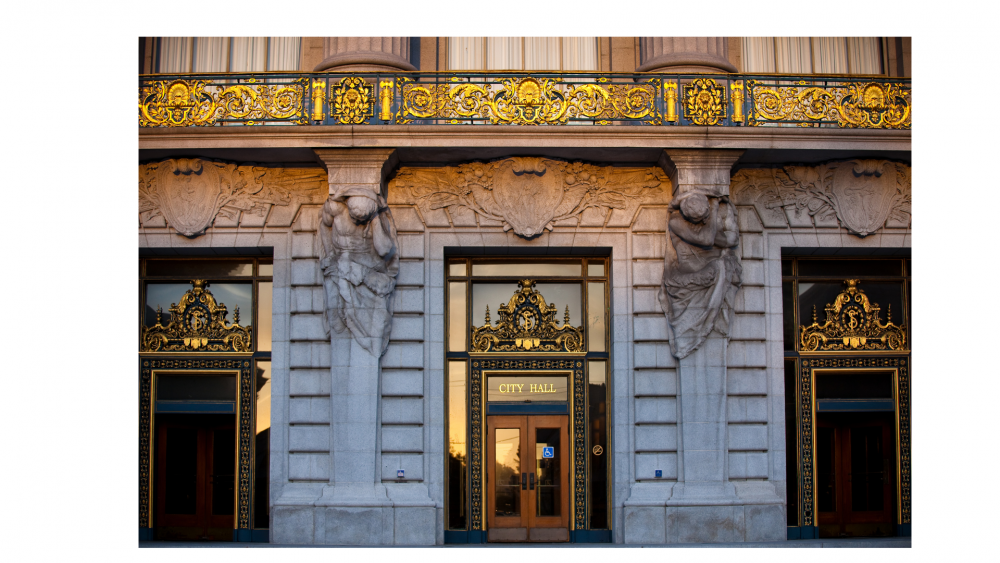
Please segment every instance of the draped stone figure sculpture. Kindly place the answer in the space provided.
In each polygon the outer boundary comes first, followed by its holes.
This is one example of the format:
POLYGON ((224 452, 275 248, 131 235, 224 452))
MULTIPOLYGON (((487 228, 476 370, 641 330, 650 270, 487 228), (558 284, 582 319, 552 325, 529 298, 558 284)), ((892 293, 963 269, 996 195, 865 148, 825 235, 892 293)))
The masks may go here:
POLYGON ((713 330, 727 337, 732 316, 735 296, 741 284, 742 267, 737 250, 739 235, 735 208, 725 195, 698 189, 685 192, 674 198, 669 207, 667 246, 665 256, 663 282, 659 291, 659 300, 667 316, 671 351, 675 357, 685 358, 701 345, 713 330))
POLYGON ((323 207, 319 232, 323 247, 322 267, 327 303, 325 319, 326 329, 341 333, 347 328, 362 347, 378 359, 388 347, 392 316, 392 296, 399 268, 396 229, 384 198, 367 187, 351 186, 342 189, 329 197, 323 207))

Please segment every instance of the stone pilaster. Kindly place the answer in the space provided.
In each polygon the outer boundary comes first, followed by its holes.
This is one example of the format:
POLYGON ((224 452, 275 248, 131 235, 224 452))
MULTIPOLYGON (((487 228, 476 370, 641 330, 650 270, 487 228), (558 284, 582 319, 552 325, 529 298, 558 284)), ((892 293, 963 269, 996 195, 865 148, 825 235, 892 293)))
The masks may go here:
POLYGON ((397 163, 394 149, 318 149, 316 153, 328 168, 330 198, 324 210, 319 236, 325 237, 323 268, 327 299, 327 320, 330 330, 331 352, 330 467, 329 482, 312 504, 313 543, 340 545, 434 544, 435 540, 434 504, 424 483, 384 486, 380 468, 381 359, 387 334, 380 333, 378 323, 365 327, 360 324, 382 317, 372 314, 381 306, 391 319, 391 294, 398 268, 398 246, 391 216, 385 204, 386 178, 397 163), (367 225, 354 215, 358 205, 371 199, 382 210, 369 217, 367 225), (388 286, 387 297, 378 293, 388 286))
POLYGON ((737 72, 736 67, 728 61, 728 39, 724 37, 642 37, 640 41, 641 64, 636 70, 640 72, 654 71, 661 72, 737 72))
POLYGON ((316 66, 315 71, 360 72, 411 71, 417 69, 409 62, 410 54, 410 37, 326 37, 324 41, 324 60, 316 66))

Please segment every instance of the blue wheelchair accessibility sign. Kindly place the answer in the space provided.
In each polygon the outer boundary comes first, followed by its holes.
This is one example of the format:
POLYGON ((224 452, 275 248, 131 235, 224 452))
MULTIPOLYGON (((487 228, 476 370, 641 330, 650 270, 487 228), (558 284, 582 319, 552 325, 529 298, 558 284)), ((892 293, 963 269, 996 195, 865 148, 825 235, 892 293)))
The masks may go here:
POLYGON ((545 458, 554 458, 554 447, 543 447, 542 457, 545 458))

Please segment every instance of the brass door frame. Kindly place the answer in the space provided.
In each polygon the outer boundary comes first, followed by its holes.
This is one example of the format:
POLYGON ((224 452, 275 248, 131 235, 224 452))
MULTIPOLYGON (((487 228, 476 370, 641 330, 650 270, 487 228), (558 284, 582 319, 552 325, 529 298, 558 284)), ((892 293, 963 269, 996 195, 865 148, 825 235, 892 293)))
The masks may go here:
POLYGON ((892 374, 895 433, 896 498, 895 525, 910 524, 910 405, 909 356, 899 357, 880 356, 857 358, 802 356, 796 385, 798 397, 797 406, 797 443, 800 480, 802 484, 799 506, 801 526, 818 526, 815 493, 818 489, 816 466, 816 418, 815 379, 817 372, 838 373, 863 371, 867 372, 878 371, 892 374))
POLYGON ((251 513, 252 502, 253 464, 255 444, 255 400, 253 370, 253 360, 249 357, 229 358, 175 357, 140 356, 139 423, 139 527, 153 529, 155 522, 154 452, 155 432, 156 378, 160 375, 206 374, 215 375, 236 375, 237 387, 235 402, 237 478, 235 483, 234 530, 252 528, 251 513))

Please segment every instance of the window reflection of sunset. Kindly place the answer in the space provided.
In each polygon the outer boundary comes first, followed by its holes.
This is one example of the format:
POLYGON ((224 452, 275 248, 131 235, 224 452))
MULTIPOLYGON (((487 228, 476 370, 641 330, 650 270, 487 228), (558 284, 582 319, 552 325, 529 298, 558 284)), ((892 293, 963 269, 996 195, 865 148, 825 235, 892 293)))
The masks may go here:
MULTIPOLYGON (((520 473, 519 444, 519 429, 496 429, 496 438, 495 451, 498 475, 500 471, 501 466, 505 466, 516 473, 520 473)), ((500 481, 499 474, 498 481, 500 481)))

